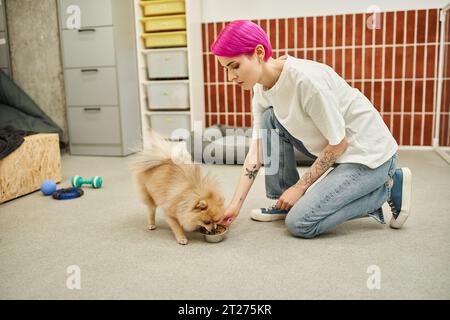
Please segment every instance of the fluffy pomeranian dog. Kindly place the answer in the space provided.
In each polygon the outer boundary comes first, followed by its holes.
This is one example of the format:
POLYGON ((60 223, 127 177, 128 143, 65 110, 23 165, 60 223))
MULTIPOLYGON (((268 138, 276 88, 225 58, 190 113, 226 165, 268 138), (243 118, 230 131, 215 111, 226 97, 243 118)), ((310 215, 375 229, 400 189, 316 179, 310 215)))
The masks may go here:
POLYGON ((155 218, 156 207, 162 207, 167 222, 173 232, 178 243, 184 245, 189 243, 185 233, 194 231, 202 227, 209 231, 215 230, 218 222, 224 217, 224 200, 217 190, 217 182, 208 175, 204 174, 199 166, 193 163, 187 150, 171 144, 153 131, 151 137, 152 145, 134 159, 131 164, 135 183, 142 199, 148 208, 148 230, 156 229, 155 218))

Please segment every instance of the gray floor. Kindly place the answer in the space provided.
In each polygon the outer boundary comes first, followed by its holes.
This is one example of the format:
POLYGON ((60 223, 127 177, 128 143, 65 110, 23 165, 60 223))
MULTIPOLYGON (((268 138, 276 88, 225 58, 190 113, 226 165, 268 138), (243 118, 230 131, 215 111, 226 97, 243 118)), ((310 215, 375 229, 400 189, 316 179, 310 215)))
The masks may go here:
MULTIPOLYGON (((59 201, 45 197, 39 192, 0 205, 0 299, 54 299, 315 299, 414 299, 450 299, 450 168, 436 153, 429 151, 400 151, 400 166, 409 166, 413 172, 413 212, 404 229, 396 230, 378 224, 370 218, 347 222, 328 234, 312 240, 290 237, 282 222, 263 223, 250 220, 248 212, 251 208, 270 204, 264 197, 264 177, 259 175, 241 213, 225 241, 217 244, 205 243, 199 234, 189 234, 190 242, 187 246, 177 245, 160 213, 157 220, 158 230, 147 231, 145 206, 138 201, 127 167, 128 158, 110 158, 63 156, 63 181, 59 186, 68 188, 70 175, 94 176, 101 175, 104 180, 104 188, 97 190, 85 188, 85 195, 77 200, 59 201), (69 290, 65 284, 75 276, 66 269, 73 265, 79 266, 81 273, 81 289, 69 290), (375 276, 370 266, 376 266, 380 276, 380 289, 369 289, 367 281, 375 276)), ((206 168, 218 177, 226 200, 231 199, 238 177, 240 166, 210 166, 206 168)), ((391 215, 385 210, 388 220, 391 215)))

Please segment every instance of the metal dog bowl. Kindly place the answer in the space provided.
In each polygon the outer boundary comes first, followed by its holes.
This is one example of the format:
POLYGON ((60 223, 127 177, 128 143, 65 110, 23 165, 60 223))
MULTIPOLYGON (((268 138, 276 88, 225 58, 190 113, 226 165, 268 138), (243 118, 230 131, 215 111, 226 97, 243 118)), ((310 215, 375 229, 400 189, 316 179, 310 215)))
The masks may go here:
POLYGON ((200 230, 204 237, 206 242, 216 243, 222 241, 225 237, 226 233, 228 232, 228 228, 224 226, 220 225, 214 230, 216 231, 208 232, 206 229, 202 228, 200 230))

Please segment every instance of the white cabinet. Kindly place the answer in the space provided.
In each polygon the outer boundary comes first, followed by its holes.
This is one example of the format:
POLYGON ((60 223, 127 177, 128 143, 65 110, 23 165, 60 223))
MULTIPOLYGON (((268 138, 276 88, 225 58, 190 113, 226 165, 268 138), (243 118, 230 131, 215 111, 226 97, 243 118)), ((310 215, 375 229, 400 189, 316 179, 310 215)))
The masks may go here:
POLYGON ((152 129, 168 138, 178 139, 181 131, 190 132, 198 122, 204 128, 204 94, 201 20, 201 0, 159 0, 155 1, 143 0, 133 0, 135 4, 136 28, 136 41, 138 49, 138 57, 140 88, 140 98, 144 147, 150 144, 148 133, 152 129))
POLYGON ((58 0, 61 40, 69 131, 70 153, 82 155, 110 155, 123 156, 140 150, 142 146, 141 112, 139 106, 139 85, 137 63, 137 52, 135 38, 134 2, 121 0, 58 0), (72 24, 78 19, 81 28, 75 29, 72 24))

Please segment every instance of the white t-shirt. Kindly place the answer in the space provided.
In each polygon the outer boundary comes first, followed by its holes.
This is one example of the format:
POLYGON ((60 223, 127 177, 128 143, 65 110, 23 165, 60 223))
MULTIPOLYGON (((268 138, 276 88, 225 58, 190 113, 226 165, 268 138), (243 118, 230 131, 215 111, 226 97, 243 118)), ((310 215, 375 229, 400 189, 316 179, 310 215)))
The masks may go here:
POLYGON ((328 65, 309 60, 295 58, 288 55, 278 80, 272 88, 265 90, 261 84, 257 84, 253 87, 254 93, 252 101, 253 125, 253 139, 261 136, 259 130, 262 126, 262 113, 271 106, 277 119, 292 136, 301 141, 309 152, 316 156, 329 144, 334 145, 338 144, 346 136, 349 143, 347 150, 337 159, 336 163, 360 163, 372 168, 377 168, 393 156, 398 151, 398 145, 376 109, 368 99, 357 89, 353 88, 328 65))

